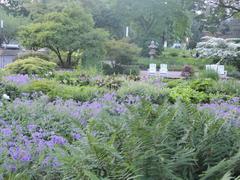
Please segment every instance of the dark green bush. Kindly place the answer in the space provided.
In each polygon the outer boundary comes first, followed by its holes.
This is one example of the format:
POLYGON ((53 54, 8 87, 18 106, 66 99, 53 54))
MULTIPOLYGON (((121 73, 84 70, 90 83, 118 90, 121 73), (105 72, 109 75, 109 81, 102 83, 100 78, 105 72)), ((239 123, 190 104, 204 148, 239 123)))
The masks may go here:
POLYGON ((136 59, 136 58, 139 54, 141 49, 139 48, 134 44, 128 43, 127 41, 121 40, 111 40, 106 43, 106 48, 108 59, 113 62, 115 62, 112 64, 123 65, 129 65, 133 63, 136 59))
POLYGON ((37 75, 44 76, 50 72, 53 72, 55 69, 56 68, 56 64, 55 63, 46 61, 37 57, 28 57, 30 58, 19 60, 18 60, 6 66, 5 70, 10 72, 11 73, 16 74, 20 74, 37 75))
POLYGON ((176 52, 170 52, 169 55, 173 57, 177 57, 178 55, 178 53, 176 52))
POLYGON ((133 65, 116 65, 112 67, 111 65, 107 64, 103 64, 103 73, 106 75, 118 74, 133 75, 138 75, 140 71, 139 66, 133 65))
POLYGON ((102 66, 103 70, 103 73, 106 75, 111 75, 115 73, 114 70, 111 65, 105 63, 104 62, 102 66))
POLYGON ((21 92, 19 88, 16 86, 12 84, 6 84, 0 83, 0 98, 2 98, 3 94, 5 94, 9 96, 12 100, 17 99, 15 98, 20 97, 21 92))
POLYGON ((137 66, 132 65, 130 66, 125 66, 123 70, 123 73, 121 74, 130 75, 139 75, 140 71, 139 67, 137 66))

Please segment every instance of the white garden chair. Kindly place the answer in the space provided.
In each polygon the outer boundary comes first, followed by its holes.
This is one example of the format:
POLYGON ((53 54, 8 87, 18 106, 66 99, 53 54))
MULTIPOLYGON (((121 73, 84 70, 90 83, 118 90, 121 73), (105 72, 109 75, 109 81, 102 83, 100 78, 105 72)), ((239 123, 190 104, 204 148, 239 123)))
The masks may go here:
POLYGON ((169 71, 168 70, 167 64, 160 64, 160 74, 165 74, 169 71))
POLYGON ((157 68, 156 64, 149 64, 148 74, 151 75, 155 75, 157 71, 156 66, 157 68))
POLYGON ((214 72, 218 72, 218 65, 214 64, 211 65, 211 70, 216 71, 214 72))
POLYGON ((227 71, 225 71, 225 69, 224 65, 218 65, 218 74, 223 76, 227 76, 227 71))
POLYGON ((218 65, 218 74, 220 75, 224 75, 225 73, 224 65, 218 65))
POLYGON ((206 70, 212 70, 216 72, 220 75, 228 76, 227 75, 227 71, 225 71, 225 69, 224 65, 219 65, 215 64, 217 65, 213 64, 215 65, 206 65, 206 70))
POLYGON ((211 70, 211 65, 206 65, 206 70, 211 70))

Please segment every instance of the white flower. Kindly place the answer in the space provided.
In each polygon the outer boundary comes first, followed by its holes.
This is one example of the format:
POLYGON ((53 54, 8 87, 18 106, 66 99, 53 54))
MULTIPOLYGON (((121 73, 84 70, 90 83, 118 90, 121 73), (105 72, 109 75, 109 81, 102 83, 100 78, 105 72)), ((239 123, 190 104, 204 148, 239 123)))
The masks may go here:
POLYGON ((10 100, 10 98, 7 94, 3 94, 2 97, 2 98, 6 100, 10 100))

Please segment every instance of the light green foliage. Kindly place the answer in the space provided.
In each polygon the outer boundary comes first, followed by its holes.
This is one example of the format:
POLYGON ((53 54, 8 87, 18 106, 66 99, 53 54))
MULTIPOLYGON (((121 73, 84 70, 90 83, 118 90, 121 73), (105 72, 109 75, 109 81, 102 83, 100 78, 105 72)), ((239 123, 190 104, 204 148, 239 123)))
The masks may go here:
POLYGON ((210 79, 196 79, 198 80, 193 80, 193 81, 189 83, 191 88, 197 91, 202 92, 208 92, 210 88, 212 88, 215 84, 216 82, 214 80, 210 79))
POLYGON ((51 98, 54 99, 58 97, 59 97, 66 100, 69 99, 73 99, 79 101, 85 101, 90 100, 96 97, 104 92, 104 88, 99 88, 95 86, 83 86, 79 87, 75 86, 64 85, 52 80, 37 80, 39 81, 34 81, 28 85, 22 88, 23 93, 24 92, 28 92, 32 93, 37 92, 42 92, 47 95, 51 98))
POLYGON ((8 65, 7 66, 5 69, 7 71, 14 74, 21 74, 38 75, 43 76, 47 73, 52 72, 55 70, 56 65, 55 63, 46 61, 37 57, 28 57, 30 58, 22 59, 18 60, 8 65))
POLYGON ((197 91, 193 89, 189 86, 180 86, 182 85, 175 87, 171 89, 169 94, 170 98, 170 100, 174 102, 178 100, 180 100, 186 103, 193 103, 208 102, 209 100, 209 98, 207 94, 206 93, 197 91))
POLYGON ((19 33, 19 38, 22 44, 28 48, 34 48, 34 49, 46 47, 53 51, 57 55, 59 62, 61 66, 72 66, 72 54, 79 50, 85 50, 89 47, 93 46, 93 47, 97 46, 97 48, 102 41, 102 44, 106 35, 104 31, 93 28, 94 24, 91 15, 83 10, 79 5, 71 4, 63 8, 61 12, 54 12, 48 13, 42 16, 36 21, 24 27, 19 33), (63 51, 67 53, 66 59, 63 59, 62 52, 63 51))
POLYGON ((147 98, 149 98, 152 102, 157 103, 161 103, 168 98, 168 90, 166 89, 162 89, 152 84, 148 83, 140 82, 135 82, 131 81, 123 84, 123 86, 117 91, 117 95, 121 98, 123 99, 127 96, 129 95, 142 97, 147 98))

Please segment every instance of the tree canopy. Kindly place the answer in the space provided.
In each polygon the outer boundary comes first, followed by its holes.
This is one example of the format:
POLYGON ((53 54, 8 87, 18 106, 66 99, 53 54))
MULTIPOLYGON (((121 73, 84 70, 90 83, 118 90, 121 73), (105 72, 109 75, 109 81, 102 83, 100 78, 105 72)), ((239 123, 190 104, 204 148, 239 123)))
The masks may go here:
POLYGON ((64 66, 71 66, 71 58, 73 53, 79 50, 83 50, 90 46, 91 46, 90 41, 91 38, 96 39, 96 37, 99 41, 103 40, 106 35, 104 31, 98 29, 94 29, 94 23, 91 15, 83 10, 80 6, 76 7, 74 5, 66 7, 62 12, 54 12, 48 13, 37 19, 37 20, 23 28, 19 33, 19 37, 20 41, 25 47, 35 49, 42 48, 46 47, 53 51, 57 56, 61 65, 64 66), (63 59, 62 52, 67 52, 67 56, 66 60, 63 59), (95 36, 96 32, 98 32, 99 36, 95 36))

